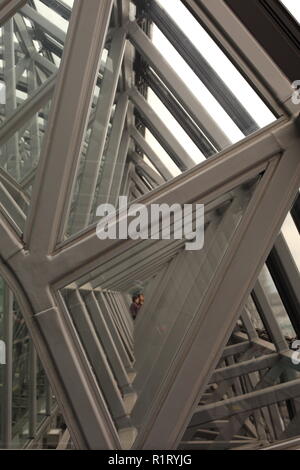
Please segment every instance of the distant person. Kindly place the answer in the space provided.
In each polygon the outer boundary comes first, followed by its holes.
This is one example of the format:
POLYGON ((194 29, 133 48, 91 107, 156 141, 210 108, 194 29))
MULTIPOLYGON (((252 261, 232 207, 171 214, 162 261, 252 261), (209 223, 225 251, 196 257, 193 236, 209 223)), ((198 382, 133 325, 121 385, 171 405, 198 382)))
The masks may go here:
POLYGON ((135 320, 140 309, 144 303, 144 294, 142 293, 138 293, 140 294, 134 294, 132 297, 132 302, 130 306, 130 311, 134 320, 135 320))
POLYGON ((139 310, 141 306, 140 302, 140 298, 139 295, 133 295, 132 298, 132 302, 130 306, 130 312, 134 320, 135 320, 139 310))

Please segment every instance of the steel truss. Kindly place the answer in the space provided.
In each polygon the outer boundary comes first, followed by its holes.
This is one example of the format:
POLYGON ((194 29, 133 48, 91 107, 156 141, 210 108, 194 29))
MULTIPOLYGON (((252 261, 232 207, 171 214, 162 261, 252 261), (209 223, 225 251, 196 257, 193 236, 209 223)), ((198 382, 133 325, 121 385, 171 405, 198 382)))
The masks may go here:
MULTIPOLYGON (((299 107, 293 103, 289 80, 224 1, 185 0, 186 5, 274 113, 274 122, 262 130, 230 89, 185 36, 158 2, 137 2, 136 8, 128 1, 75 0, 73 9, 61 0, 42 0, 51 11, 70 23, 67 32, 41 13, 35 1, 0 1, 0 6, 1 41, 0 58, 2 65, 0 82, 5 88, 6 101, 0 105, 0 218, 0 273, 8 287, 7 316, 11 310, 13 297, 17 302, 68 427, 73 444, 79 449, 249 449, 280 446, 297 445, 300 387, 299 367, 292 362, 293 353, 260 274, 263 268, 270 274, 287 319, 299 336, 299 273, 280 228, 290 210, 299 231, 300 135, 299 107), (154 203, 205 203, 206 211, 204 248, 198 252, 185 252, 183 240, 99 240, 96 234, 96 207, 102 203, 116 203, 120 194, 149 206, 154 203), (153 21, 164 34, 246 137, 233 146, 219 123, 215 121, 150 39, 153 21), (197 165, 147 99, 147 88, 151 88, 208 160, 197 165), (143 284, 146 302, 134 325, 128 310, 128 295, 137 280, 143 284), (166 160, 148 142, 146 130, 151 132, 181 174, 174 179, 166 160)), ((10 441, 10 407, 5 417, 5 442, 10 441)), ((6 368, 6 403, 10 403, 11 376, 6 368)), ((5 339, 11 338, 11 325, 6 322, 5 339)))

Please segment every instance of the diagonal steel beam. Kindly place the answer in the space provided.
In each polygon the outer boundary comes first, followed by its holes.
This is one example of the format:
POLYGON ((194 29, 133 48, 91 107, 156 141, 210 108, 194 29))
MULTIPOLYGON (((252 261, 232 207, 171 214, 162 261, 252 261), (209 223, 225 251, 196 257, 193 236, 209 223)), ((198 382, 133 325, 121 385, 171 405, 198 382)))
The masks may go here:
POLYGON ((278 116, 296 112, 295 105, 291 99, 293 91, 291 88, 289 80, 276 65, 269 55, 257 42, 254 36, 248 31, 226 3, 221 0, 216 0, 209 2, 202 0, 183 0, 184 4, 188 7, 196 18, 204 27, 221 47, 225 53, 243 74, 247 77, 249 82, 255 87, 275 111, 278 116))
MULTIPOLYGON (((286 142, 293 138, 294 132, 294 123, 279 122, 247 138, 230 149, 226 150, 202 163, 188 172, 183 174, 143 197, 142 203, 148 204, 165 202, 169 204, 178 203, 186 203, 200 199, 204 204, 229 191, 240 181, 245 181, 240 175, 250 172, 254 176, 253 168, 256 167, 258 172, 264 171, 267 160, 283 151, 278 141, 286 142), (205 196, 209 195, 209 199, 205 196)), ((75 237, 68 240, 61 245, 59 253, 51 258, 51 263, 53 270, 49 267, 48 274, 57 280, 62 274, 62 269, 66 264, 65 256, 69 258, 67 264, 70 270, 69 282, 84 275, 92 269, 97 267, 101 254, 105 257, 107 252, 113 247, 120 252, 127 251, 128 247, 132 244, 131 240, 124 241, 102 240, 100 245, 96 233, 95 225, 80 236, 80 240, 75 237)))
POLYGON ((58 67, 46 57, 38 52, 33 41, 33 39, 29 33, 26 25, 24 17, 18 13, 14 18, 14 22, 16 27, 16 31, 20 41, 20 45, 24 52, 32 58, 36 63, 46 74, 48 76, 56 72, 58 67))
MULTIPOLYGON (((145 448, 170 448, 177 446, 186 426, 214 368, 231 333, 246 299, 252 288, 269 251, 275 240, 279 229, 292 203, 299 185, 300 173, 300 166, 298 157, 299 137, 297 137, 293 144, 276 163, 271 163, 253 197, 224 257, 222 269, 216 273, 214 280, 206 294, 199 310, 199 315, 190 327, 190 334, 185 336, 186 345, 181 347, 181 360, 177 368, 173 362, 168 373, 169 389, 167 394, 166 376, 164 380, 165 385, 161 389, 160 400, 157 395, 156 405, 152 407, 152 417, 141 431, 134 446, 145 448), (272 221, 266 227, 265 218, 272 213, 272 221), (278 186, 287 188, 283 198, 283 191, 278 191, 278 186), (226 257, 229 263, 223 264, 226 257), (210 338, 214 338, 213 345, 210 338), (164 435, 164 444, 161 442, 164 435), (223 271, 227 264, 226 272, 223 271)), ((299 381, 294 381, 294 385, 299 395, 299 381)))
MULTIPOLYGON (((6 103, 5 105, 6 117, 9 117, 16 112, 17 105, 16 96, 16 86, 15 63, 14 38, 14 32, 13 19, 10 19, 4 26, 2 31, 4 48, 4 58, 5 64, 4 73, 4 77, 6 89, 6 103)), ((6 142, 6 146, 1 159, 3 164, 3 156, 6 164, 7 162, 6 168, 9 173, 13 175, 15 179, 20 180, 20 157, 18 141, 18 134, 12 136, 10 140, 6 142)))
POLYGON ((142 172, 144 174, 157 185, 163 184, 165 182, 161 176, 155 171, 145 162, 141 156, 135 153, 131 153, 129 158, 133 161, 137 168, 139 168, 142 172))
POLYGON ((113 123, 108 145, 105 154, 105 158, 100 176, 99 188, 96 203, 96 208, 99 204, 108 202, 110 192, 112 187, 113 177, 117 163, 117 159, 119 152, 122 136, 124 129, 128 106, 128 96, 127 91, 119 95, 113 120, 113 123))
POLYGON ((0 183, 1 200, 0 207, 2 212, 2 207, 4 207, 4 212, 6 212, 8 216, 12 219, 14 225, 15 223, 19 229, 23 230, 26 218, 24 213, 14 199, 10 193, 5 187, 1 181, 0 183))
POLYGON ((182 172, 193 167, 195 163, 188 153, 171 132, 163 121, 153 109, 142 95, 135 88, 131 88, 129 95, 131 100, 137 109, 149 129, 165 149, 182 172))
POLYGON ((26 4, 27 0, 1 0, 0 5, 0 26, 2 25, 10 18, 21 8, 26 4))
POLYGON ((21 10, 21 14, 42 28, 42 30, 48 34, 61 44, 64 44, 66 37, 66 33, 58 27, 52 22, 28 5, 25 5, 21 10))
POLYGON ((266 262, 269 270, 289 317, 298 337, 300 334, 300 278, 299 271, 282 233, 280 233, 268 258, 266 262))
MULTIPOLYGON (((139 174, 142 172, 138 171, 138 172, 136 171, 132 178, 137 188, 142 194, 143 195, 149 192, 152 188, 153 187, 149 188, 146 183, 142 180, 141 176, 144 176, 139 174)), ((155 184, 154 186, 156 186, 155 184)))
POLYGON ((159 157, 155 152, 150 145, 138 130, 133 126, 131 126, 130 131, 132 137, 136 143, 139 148, 144 152, 152 164, 165 181, 171 180, 173 177, 169 170, 164 164, 159 157))
POLYGON ((30 98, 25 101, 17 108, 15 112, 11 114, 7 120, 0 126, 0 136, 1 146, 5 143, 24 125, 49 101, 54 91, 56 81, 57 77, 56 74, 47 80, 32 94, 30 98))
POLYGON ((170 15, 154 0, 147 5, 147 12, 151 19, 157 24, 159 28, 176 49, 202 82, 216 99, 231 118, 243 133, 244 135, 248 135, 257 130, 259 126, 221 78, 184 33, 180 29, 172 19, 170 15))
POLYGON ((217 150, 194 122, 186 111, 174 97, 154 71, 148 67, 145 72, 145 81, 173 116, 176 116, 176 119, 180 125, 196 145, 206 158, 207 158, 215 154, 217 150))
POLYGON ((230 141, 217 123, 212 118, 206 110, 196 98, 185 83, 175 72, 163 56, 147 36, 135 22, 129 23, 129 35, 131 40, 136 48, 145 58, 158 75, 161 76, 174 95, 185 109, 186 109, 199 128, 207 135, 209 139, 218 150, 226 147, 232 143, 230 141))
POLYGON ((112 6, 112 0, 107 0, 100 3, 96 0, 80 1, 76 0, 69 28, 63 57, 50 114, 48 130, 44 141, 43 150, 33 190, 31 209, 28 218, 24 235, 24 239, 29 248, 35 245, 35 251, 43 253, 51 251, 56 244, 62 218, 66 214, 72 187, 88 121, 88 115, 98 72, 112 6), (49 201, 49 192, 54 195, 49 201), (78 60, 82 65, 78 69, 78 60))
POLYGON ((1 168, 0 169, 0 180, 12 196, 14 200, 25 205, 29 205, 30 200, 27 193, 24 190, 21 185, 14 180, 6 171, 1 168))
POLYGON ((100 93, 96 107, 95 117, 88 148, 85 160, 83 166, 83 175, 80 182, 77 201, 72 224, 72 234, 88 225, 91 211, 95 196, 96 187, 107 136, 110 117, 117 87, 124 53, 126 41, 126 30, 119 28, 115 30, 101 85, 100 93))
POLYGON ((219 368, 215 370, 210 379, 210 383, 218 382, 222 382, 223 380, 227 380, 251 373, 255 371, 272 367, 279 359, 280 356, 276 353, 274 353, 251 359, 245 360, 223 368, 219 368))
POLYGON ((40 1, 46 5, 46 6, 50 8, 66 20, 70 21, 69 20, 71 16, 72 10, 64 1, 60 0, 42 0, 40 1))
POLYGON ((288 345, 286 340, 282 332, 269 301, 268 298, 263 289, 262 283, 258 280, 256 283, 252 292, 252 296, 254 303, 261 318, 266 328, 276 347, 276 350, 280 352, 288 350, 288 345))
MULTIPOLYGON (((199 406, 196 411, 192 419, 191 424, 193 426, 201 424, 217 419, 222 419, 237 415, 240 413, 245 416, 253 410, 269 404, 272 404, 290 397, 288 390, 290 386, 294 389, 295 383, 299 385, 300 379, 277 385, 275 384, 282 371, 283 363, 279 361, 270 369, 258 383, 256 387, 253 391, 240 396, 237 396, 206 405, 199 406), (279 396, 276 392, 277 390, 282 392, 279 396)), ((299 386, 298 389, 295 396, 300 393, 299 386)), ((239 432, 237 428, 235 432, 239 432)), ((228 422, 227 428, 230 424, 228 422)))
MULTIPOLYGON (((250 415, 254 409, 254 416, 261 420, 258 411, 261 407, 274 405, 278 402, 286 400, 298 396, 290 392, 289 387, 292 386, 293 381, 289 381, 282 384, 282 390, 278 392, 276 383, 280 374, 282 371, 282 360, 280 367, 280 363, 274 366, 258 381, 254 387, 250 376, 245 377, 249 383, 249 392, 243 395, 225 400, 225 405, 231 401, 232 405, 236 399, 237 408, 240 408, 241 413, 236 413, 236 405, 231 406, 227 404, 229 413, 225 417, 231 417, 228 424, 223 428, 216 440, 216 441, 222 441, 225 437, 231 439, 234 435, 238 433, 244 422, 250 415), (284 384, 288 390, 284 393, 284 384), (258 392, 262 389, 261 393, 258 392), (232 408, 234 409, 232 414, 232 408)), ((216 409, 220 403, 215 404, 216 409)), ((265 434, 264 429, 261 431, 265 434)), ((258 426, 258 432, 260 427, 258 426)))
POLYGON ((119 152, 117 158, 116 167, 113 175, 112 182, 108 199, 108 203, 110 203, 117 206, 117 200, 120 195, 121 185, 122 180, 124 172, 125 164, 129 147, 130 142, 130 138, 128 130, 124 130, 119 148, 119 152))

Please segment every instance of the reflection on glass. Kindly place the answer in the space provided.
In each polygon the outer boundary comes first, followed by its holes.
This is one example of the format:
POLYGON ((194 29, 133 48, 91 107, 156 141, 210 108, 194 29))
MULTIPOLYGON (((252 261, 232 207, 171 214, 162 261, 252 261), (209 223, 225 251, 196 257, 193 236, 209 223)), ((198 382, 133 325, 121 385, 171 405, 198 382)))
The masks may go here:
POLYGON ((288 315, 285 309, 272 278, 266 266, 264 266, 260 276, 260 280, 263 288, 267 296, 277 320, 281 328, 284 335, 289 338, 295 338, 296 334, 290 320, 288 315))
POLYGON ((48 102, 37 114, 34 118, 25 123, 22 132, 17 132, 12 138, 17 144, 17 159, 14 152, 14 148, 11 144, 12 140, 9 141, 0 146, 0 158, 3 164, 3 172, 0 167, 0 185, 2 193, 1 204, 20 229, 24 229, 27 214, 29 210, 32 187, 35 178, 36 170, 47 125, 51 101, 48 102), (17 185, 13 181, 17 180, 17 185))
POLYGON ((15 309, 13 313, 13 365, 12 388, 12 429, 13 443, 14 447, 21 447, 29 437, 29 391, 30 383, 30 342, 29 335, 23 318, 18 309, 15 309))
POLYGON ((30 202, 30 193, 41 152, 43 138, 46 132, 51 104, 51 96, 54 90, 56 76, 59 69, 73 2, 69 2, 65 7, 68 19, 61 17, 55 10, 55 2, 46 4, 38 0, 26 5, 0 28, 0 44, 2 48, 2 53, 0 63, 0 132, 1 136, 0 155, 0 184, 3 195, 1 202, 4 209, 22 231, 30 202), (36 101, 41 103, 40 109, 36 110, 36 101), (45 28, 41 28, 40 23, 44 24, 45 28), (51 29, 51 21, 55 27, 51 29), (18 116, 18 122, 14 121, 18 116))
POLYGON ((48 385, 46 375, 41 363, 39 359, 37 361, 37 373, 36 377, 37 383, 37 420, 38 424, 42 422, 44 419, 47 413, 47 403, 46 405, 47 399, 47 387, 48 385))
POLYGON ((299 233, 293 220, 290 214, 290 212, 287 216, 285 221, 282 227, 282 232, 289 248, 292 254, 294 260, 298 268, 298 269, 300 273, 300 252, 299 233))
POLYGON ((43 368, 40 361, 37 357, 35 350, 23 317, 17 303, 7 285, 0 279, 0 340, 5 341, 6 347, 6 360, 5 364, 0 363, 0 448, 20 449, 34 439, 41 424, 47 416, 52 414, 56 403, 52 394, 43 368))

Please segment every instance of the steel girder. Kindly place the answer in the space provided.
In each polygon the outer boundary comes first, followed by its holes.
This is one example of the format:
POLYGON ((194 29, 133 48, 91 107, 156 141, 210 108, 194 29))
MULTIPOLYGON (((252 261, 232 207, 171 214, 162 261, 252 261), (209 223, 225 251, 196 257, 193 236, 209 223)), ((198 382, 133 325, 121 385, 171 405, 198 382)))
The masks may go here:
MULTIPOLYGON (((0 129, 0 139, 19 164, 18 132, 22 136, 35 165, 22 178, 16 165, 16 183, 4 170, 1 181, 1 273, 17 299, 76 446, 80 448, 188 448, 233 448, 246 442, 254 447, 266 441, 264 422, 273 440, 284 436, 278 403, 285 400, 290 411, 290 430, 297 421, 299 389, 298 369, 291 366, 291 351, 257 277, 273 245, 281 263, 268 264, 280 295, 287 293, 282 286, 282 269, 295 291, 298 275, 288 267, 289 253, 283 254, 277 235, 298 191, 300 178, 299 149, 299 122, 288 81, 223 2, 186 2, 227 51, 279 117, 275 123, 232 146, 220 127, 193 98, 188 86, 179 78, 136 21, 129 21, 129 3, 91 0, 76 0, 74 5, 67 35, 30 6, 9 10, 9 17, 19 11, 13 21, 9 20, 3 3, 4 37, 3 56, 8 66, 3 75, 11 98, 5 103, 6 118, 0 129), (211 209, 206 229, 207 247, 190 261, 179 241, 163 244, 129 240, 98 240, 91 216, 97 203, 117 200, 118 196, 130 192, 148 207, 154 203, 181 203, 201 202, 211 209), (132 56, 134 49, 157 74, 156 88, 171 97, 168 101, 180 123, 179 104, 190 121, 189 130, 203 139, 210 148, 222 151, 194 169, 194 162, 147 101, 146 84, 134 83, 132 56), (135 278, 145 282, 153 302, 147 301, 134 329, 128 310, 128 293, 135 278), (134 109, 181 170, 186 172, 173 180, 167 165, 149 144, 134 109), (41 31, 65 48, 60 66, 52 59, 53 49, 41 54, 35 48, 31 30, 41 31), (263 341, 244 307, 250 292, 272 342, 263 341), (16 92, 23 68, 30 71, 27 85, 28 97, 17 108, 16 92), (15 63, 13 22, 26 60, 30 57, 30 65, 15 63), (108 61, 99 80, 100 61, 105 46, 108 51, 108 61), (70 211, 72 215, 72 237, 65 237, 70 211), (167 323, 170 330, 157 339, 156 331, 163 331, 167 323), (39 159, 40 134, 46 134, 39 159), (100 84, 99 98, 95 98, 94 89, 100 84), (207 387, 215 384, 215 393, 207 392, 207 387), (41 113, 51 97, 51 107, 41 113), (240 314, 246 337, 238 322, 240 314), (198 438, 202 431, 207 437, 206 441, 198 438), (24 16, 35 26, 29 29, 24 16), (218 430, 203 429, 203 423, 218 430), (283 383, 275 382, 285 374, 283 383), (260 351, 269 353, 258 358, 260 351), (31 186, 31 197, 25 192, 31 186), (148 165, 145 154, 155 169, 148 165), (162 309, 159 298, 166 302, 162 309), (194 300, 188 305, 189 294, 194 300)), ((194 50, 193 58, 187 58, 201 77, 207 67, 194 50)), ((217 79, 215 91, 227 106, 234 107, 235 100, 225 101, 226 89, 222 81, 217 79)), ((45 2, 66 19, 71 12, 61 1, 45 2)), ((151 14, 163 30, 165 16, 151 14)), ((173 28, 174 43, 180 44, 180 29, 173 28)), ((239 122, 247 135, 249 126, 239 122)), ((247 112, 242 117, 250 124, 247 112)))

